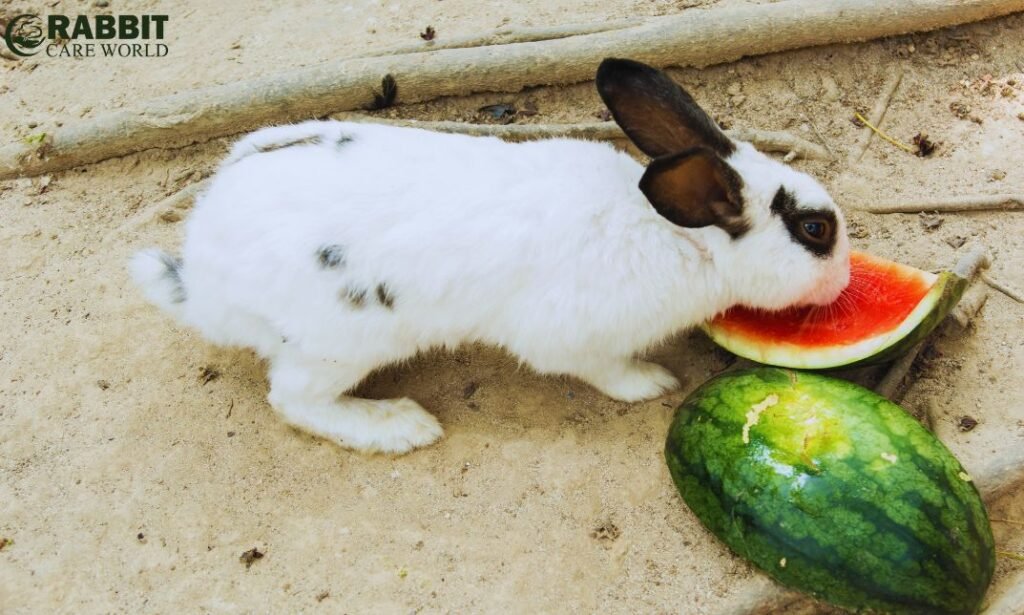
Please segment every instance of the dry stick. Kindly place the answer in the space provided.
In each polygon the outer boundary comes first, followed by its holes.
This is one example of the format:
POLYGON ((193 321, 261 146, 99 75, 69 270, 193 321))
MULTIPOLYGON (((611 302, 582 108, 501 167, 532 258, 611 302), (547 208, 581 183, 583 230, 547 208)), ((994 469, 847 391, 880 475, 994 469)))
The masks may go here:
POLYGON ((956 306, 952 310, 951 315, 958 323, 963 328, 967 328, 980 311, 987 301, 989 293, 987 285, 983 282, 974 282, 967 289, 956 306))
POLYGON ((900 84, 903 74, 902 69, 898 69, 887 78, 882 88, 880 96, 876 102, 865 125, 851 154, 849 160, 850 166, 858 163, 865 153, 875 132, 883 119, 888 108, 893 94, 900 84))
POLYGON ((1024 209, 1024 194, 1017 194, 1010 193, 993 195, 969 195, 945 199, 910 201, 898 201, 890 203, 875 204, 853 207, 858 210, 878 214, 903 213, 938 212, 965 212, 998 210, 1002 211, 1024 209))
POLYGON ((1024 304, 1024 294, 1017 291, 994 279, 986 273, 982 273, 981 278, 987 285, 1003 294, 1016 302, 1024 304))
POLYGON ((335 112, 365 108, 372 102, 385 74, 396 78, 400 104, 480 92, 516 92, 526 87, 590 81, 599 62, 609 56, 628 57, 657 66, 706 66, 750 56, 818 45, 859 41, 921 31, 986 19, 1024 10, 1023 0, 789 0, 770 4, 716 7, 652 19, 638 26, 559 39, 474 48, 445 49, 392 56, 338 60, 243 82, 234 82, 168 96, 78 122, 69 121, 51 134, 42 146, 19 141, 0 148, 0 179, 45 173, 152 148, 181 147, 271 124, 321 117, 335 112))
POLYGON ((109 232, 100 242, 101 246, 120 239, 123 234, 136 230, 145 224, 154 220, 161 213, 168 210, 189 208, 194 200, 208 185, 211 180, 202 180, 186 187, 160 200, 145 207, 134 214, 116 228, 109 232))
POLYGON ((806 120, 813 130, 822 146, 827 152, 830 158, 835 158, 833 151, 814 122, 807 114, 801 112, 801 116, 806 120))
MULTIPOLYGON (((925 345, 925 341, 920 341, 912 349, 893 363, 874 389, 877 394, 899 404, 903 395, 902 386, 911 368, 925 345)), ((931 416, 926 416, 926 421, 931 428, 932 421, 931 416)))
POLYGON ((912 147, 896 139, 875 126, 859 113, 859 112, 854 114, 856 118, 874 133, 884 140, 906 152, 913 154, 914 150, 912 147))
POLYGON ((623 20, 550 27, 523 28, 507 27, 500 28, 489 34, 454 37, 441 40, 426 41, 416 44, 401 45, 372 51, 357 56, 363 58, 389 56, 449 49, 494 46, 518 43, 550 40, 622 29, 639 25, 645 22, 647 18, 634 18, 623 20))
MULTIPOLYGON (((558 137, 595 140, 626 139, 625 133, 613 122, 599 122, 572 124, 474 124, 450 121, 425 121, 394 119, 385 119, 362 115, 345 113, 336 115, 341 119, 353 121, 419 128, 441 132, 483 136, 494 136, 513 141, 518 141, 558 137)), ((823 147, 786 132, 739 128, 727 130, 727 134, 732 138, 750 142, 763 151, 776 152, 794 152, 808 159, 830 159, 829 153, 823 147)))

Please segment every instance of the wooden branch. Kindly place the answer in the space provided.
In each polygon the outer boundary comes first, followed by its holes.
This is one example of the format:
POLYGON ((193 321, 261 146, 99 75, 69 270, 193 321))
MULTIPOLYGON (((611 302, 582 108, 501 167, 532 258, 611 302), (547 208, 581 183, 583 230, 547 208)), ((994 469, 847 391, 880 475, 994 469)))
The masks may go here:
POLYGON ((951 316, 957 321, 961 328, 967 328, 980 311, 986 302, 988 297, 988 288, 986 284, 982 282, 975 282, 968 287, 961 299, 951 312, 951 316))
POLYGON ((902 399, 904 391, 903 384, 909 372, 925 345, 925 341, 920 341, 911 350, 893 362, 880 381, 874 389, 877 394, 898 404, 902 399))
MULTIPOLYGON (((495 136, 506 140, 519 141, 558 137, 593 140, 605 140, 626 139, 625 133, 613 122, 598 122, 570 124, 476 124, 448 121, 426 121, 378 118, 371 116, 343 113, 335 117, 344 120, 419 128, 441 132, 483 136, 495 136)), ((821 146, 786 132, 739 128, 725 131, 729 136, 735 139, 751 142, 760 150, 770 152, 795 152, 802 157, 812 159, 830 159, 829 152, 821 146)))
POLYGON ((357 56, 363 58, 400 55, 450 49, 493 46, 550 40, 617 30, 642 25, 648 18, 634 18, 632 19, 549 27, 522 28, 502 27, 489 34, 444 38, 440 34, 436 40, 379 49, 357 56))
POLYGON ((1002 211, 1024 209, 1024 194, 999 194, 995 195, 970 195, 943 199, 898 201, 872 205, 856 206, 852 208, 862 211, 879 214, 903 213, 938 212, 964 212, 997 210, 1002 211))
POLYGON ((987 274, 983 273, 981 277, 984 282, 990 287, 998 291, 1018 303, 1024 304, 1024 293, 1017 291, 993 278, 987 274))
POLYGON ((867 149, 877 129, 883 119, 888 108, 892 97, 901 82, 903 75, 903 69, 896 69, 886 80, 882 88, 881 93, 870 114, 865 126, 861 129, 861 133, 848 161, 851 166, 860 161, 867 149))
POLYGON ((447 49, 381 57, 344 59, 242 82, 234 82, 168 96, 78 122, 69 122, 48 136, 44 146, 17 141, 0 149, 0 179, 45 173, 152 148, 181 147, 271 124, 321 117, 334 112, 367 108, 386 74, 397 80, 398 102, 408 103, 480 92, 516 92, 526 87, 574 83, 591 80, 600 61, 608 56, 628 57, 657 66, 706 66, 750 56, 818 45, 860 41, 928 30, 995 17, 1024 10, 1024 0, 898 0, 867 2, 860 0, 789 0, 777 3, 712 8, 652 19, 638 26, 558 39, 502 45, 500 50, 490 47, 447 49))
POLYGON ((186 186, 180 190, 160 200, 141 208, 116 228, 107 233, 99 243, 100 247, 115 242, 123 242, 126 236, 131 236, 144 225, 156 219, 167 212, 178 210, 183 211, 191 208, 196 197, 208 187, 210 180, 205 179, 186 186))

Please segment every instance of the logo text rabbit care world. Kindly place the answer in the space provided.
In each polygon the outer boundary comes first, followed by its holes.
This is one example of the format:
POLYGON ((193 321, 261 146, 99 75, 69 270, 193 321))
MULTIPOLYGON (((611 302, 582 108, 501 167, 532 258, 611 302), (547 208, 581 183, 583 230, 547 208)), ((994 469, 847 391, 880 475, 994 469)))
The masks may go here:
POLYGON ((4 34, 4 41, 10 52, 23 57, 34 56, 41 53, 54 58, 131 57, 162 57, 168 55, 168 46, 161 42, 165 37, 168 15, 137 15, 131 14, 109 15, 48 15, 44 17, 33 14, 23 14, 12 18, 7 22, 4 34))

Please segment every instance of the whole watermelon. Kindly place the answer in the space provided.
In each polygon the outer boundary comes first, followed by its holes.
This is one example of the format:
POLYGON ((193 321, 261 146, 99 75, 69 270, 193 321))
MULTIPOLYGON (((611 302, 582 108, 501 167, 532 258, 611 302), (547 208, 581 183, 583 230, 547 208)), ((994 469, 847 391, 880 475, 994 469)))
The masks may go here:
POLYGON ((768 367, 723 374, 702 385, 679 407, 667 439, 666 456, 671 475, 683 498, 704 525, 734 550, 783 584, 849 609, 897 614, 933 615, 977 613, 994 571, 994 545, 986 510, 970 477, 944 445, 895 404, 856 384, 815 374, 768 367))

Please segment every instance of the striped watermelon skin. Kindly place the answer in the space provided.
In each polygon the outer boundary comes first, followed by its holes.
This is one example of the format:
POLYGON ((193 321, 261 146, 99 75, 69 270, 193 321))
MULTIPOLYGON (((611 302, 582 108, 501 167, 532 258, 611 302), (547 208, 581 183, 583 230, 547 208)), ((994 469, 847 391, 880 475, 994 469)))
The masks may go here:
POLYGON ((854 611, 921 615, 976 614, 993 573, 995 558, 991 528, 979 494, 964 469, 945 446, 895 404, 856 384, 812 373, 765 367, 720 375, 701 386, 678 409, 666 443, 666 457, 672 478, 687 504, 707 528, 731 548, 783 584, 854 611))

